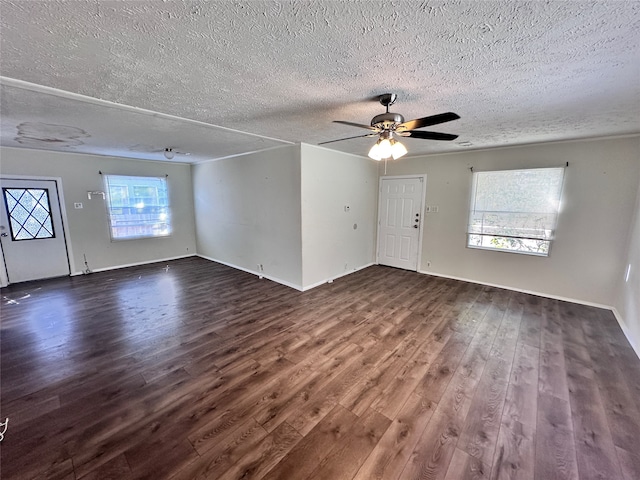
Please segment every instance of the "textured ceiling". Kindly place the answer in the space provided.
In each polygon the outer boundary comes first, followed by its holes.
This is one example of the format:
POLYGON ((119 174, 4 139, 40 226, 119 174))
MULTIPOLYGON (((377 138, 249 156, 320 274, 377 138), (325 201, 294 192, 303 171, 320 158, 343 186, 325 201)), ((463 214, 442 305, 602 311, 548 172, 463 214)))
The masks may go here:
MULTIPOLYGON (((175 158, 187 162, 223 157, 300 141, 312 144, 367 133, 357 128, 334 123, 334 119, 366 124, 385 109, 371 98, 385 92, 398 93, 398 101, 391 109, 409 119, 449 111, 457 112, 462 119, 427 129, 460 135, 454 143, 405 139, 411 155, 640 132, 640 1, 328 1, 81 1, 0 1, 0 72, 2 78, 2 145, 163 159, 160 151, 168 146, 192 155, 175 158)), ((373 139, 367 138, 330 143, 325 147, 365 156, 373 139)))

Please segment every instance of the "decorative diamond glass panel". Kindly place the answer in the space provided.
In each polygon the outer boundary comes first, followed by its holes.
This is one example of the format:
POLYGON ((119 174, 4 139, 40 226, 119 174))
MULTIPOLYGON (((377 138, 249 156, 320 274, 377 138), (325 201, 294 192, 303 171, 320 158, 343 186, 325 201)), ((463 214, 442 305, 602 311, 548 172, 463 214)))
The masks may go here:
POLYGON ((3 188, 3 193, 8 213, 11 235, 14 241, 39 239, 54 238, 55 236, 51 216, 51 212, 48 191, 47 189, 41 189, 3 188))

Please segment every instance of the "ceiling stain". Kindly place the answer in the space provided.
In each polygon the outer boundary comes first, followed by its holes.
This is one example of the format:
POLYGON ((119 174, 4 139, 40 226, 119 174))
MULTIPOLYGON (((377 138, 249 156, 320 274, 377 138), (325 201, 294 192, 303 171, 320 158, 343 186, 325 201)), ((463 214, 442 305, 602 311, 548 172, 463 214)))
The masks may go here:
MULTIPOLYGON (((452 110, 462 117, 449 130, 477 149, 640 133, 640 34, 640 1, 632 0, 479 1, 475 0, 366 0, 261 1, 105 0, 0 0, 0 74, 1 145, 25 148, 25 142, 36 142, 36 148, 56 148, 55 142, 39 140, 50 135, 24 135, 21 144, 14 140, 17 125, 25 121, 62 125, 80 125, 92 135, 73 151, 153 160, 164 157, 156 150, 178 145, 192 153, 189 161, 204 161, 299 142, 315 144, 359 133, 333 120, 366 123, 384 109, 369 97, 389 92, 399 95, 393 110, 410 119, 452 110), (157 152, 143 151, 133 145, 150 145, 157 152), (143 122, 134 108, 146 111, 143 122), (148 112, 168 115, 160 120, 148 112)), ((406 142, 412 156, 461 151, 458 143, 413 139, 406 142)), ((369 137, 328 144, 325 148, 365 156, 372 146, 369 137)), ((51 139, 70 139, 53 133, 51 139)))
POLYGON ((23 122, 17 126, 17 135, 14 140, 24 146, 39 147, 50 147, 54 146, 61 147, 75 147, 85 144, 79 138, 86 138, 91 136, 85 131, 76 127, 38 122, 23 122))

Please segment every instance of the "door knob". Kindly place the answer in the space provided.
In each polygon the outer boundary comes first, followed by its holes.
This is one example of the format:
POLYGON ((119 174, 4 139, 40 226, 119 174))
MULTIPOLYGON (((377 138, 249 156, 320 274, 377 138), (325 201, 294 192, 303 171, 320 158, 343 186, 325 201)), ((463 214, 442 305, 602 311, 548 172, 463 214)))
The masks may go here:
POLYGON ((418 228, 418 225, 416 224, 412 227, 417 228, 418 228))
POLYGON ((0 234, 1 237, 8 237, 8 234, 4 232, 0 234))

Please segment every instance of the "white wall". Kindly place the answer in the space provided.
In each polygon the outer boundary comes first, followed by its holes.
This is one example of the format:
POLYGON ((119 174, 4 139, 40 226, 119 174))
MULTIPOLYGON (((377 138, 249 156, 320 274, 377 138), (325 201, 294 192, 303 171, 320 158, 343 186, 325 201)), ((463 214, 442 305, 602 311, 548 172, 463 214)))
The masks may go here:
POLYGON ((375 246, 377 191, 378 186, 377 163, 369 159, 333 151, 320 147, 302 144, 301 150, 302 220, 302 243, 303 287, 308 288, 365 267, 375 262, 375 246), (345 211, 345 206, 349 206, 349 212, 345 211))
POLYGON ((58 177, 62 179, 62 188, 68 222, 74 274, 81 273, 85 267, 83 254, 92 270, 108 269, 133 264, 157 261, 196 253, 194 216, 190 166, 185 164, 144 161, 102 156, 2 147, 0 151, 0 175, 21 175, 39 177, 58 177), (152 176, 159 176, 167 174, 173 224, 173 234, 169 237, 111 242, 105 202, 100 196, 88 200, 86 191, 104 191, 103 177, 98 172, 115 174, 152 176), (83 209, 74 209, 74 201, 83 203, 83 209))
POLYGON ((426 205, 439 205, 439 213, 426 213, 421 270, 431 273, 585 302, 610 306, 614 305, 619 276, 628 263, 625 255, 630 224, 633 218, 640 171, 640 142, 638 137, 557 143, 401 159, 388 165, 388 175, 427 173, 426 205), (563 166, 568 161, 570 165, 566 172, 562 209, 550 256, 546 258, 466 248, 466 232, 472 175, 468 167, 480 170, 563 166))
POLYGON ((635 210, 632 221, 626 253, 623 271, 619 272, 617 295, 615 305, 618 318, 626 335, 640 358, 640 176, 638 180, 639 185, 636 199, 635 210), (631 266, 627 280, 627 266, 631 266))
POLYGON ((266 277, 299 289, 302 284, 300 181, 300 145, 293 145, 256 153, 194 165, 192 170, 195 206, 197 248, 200 255, 244 270, 262 274, 266 277), (263 264, 264 272, 258 272, 257 264, 263 264))

